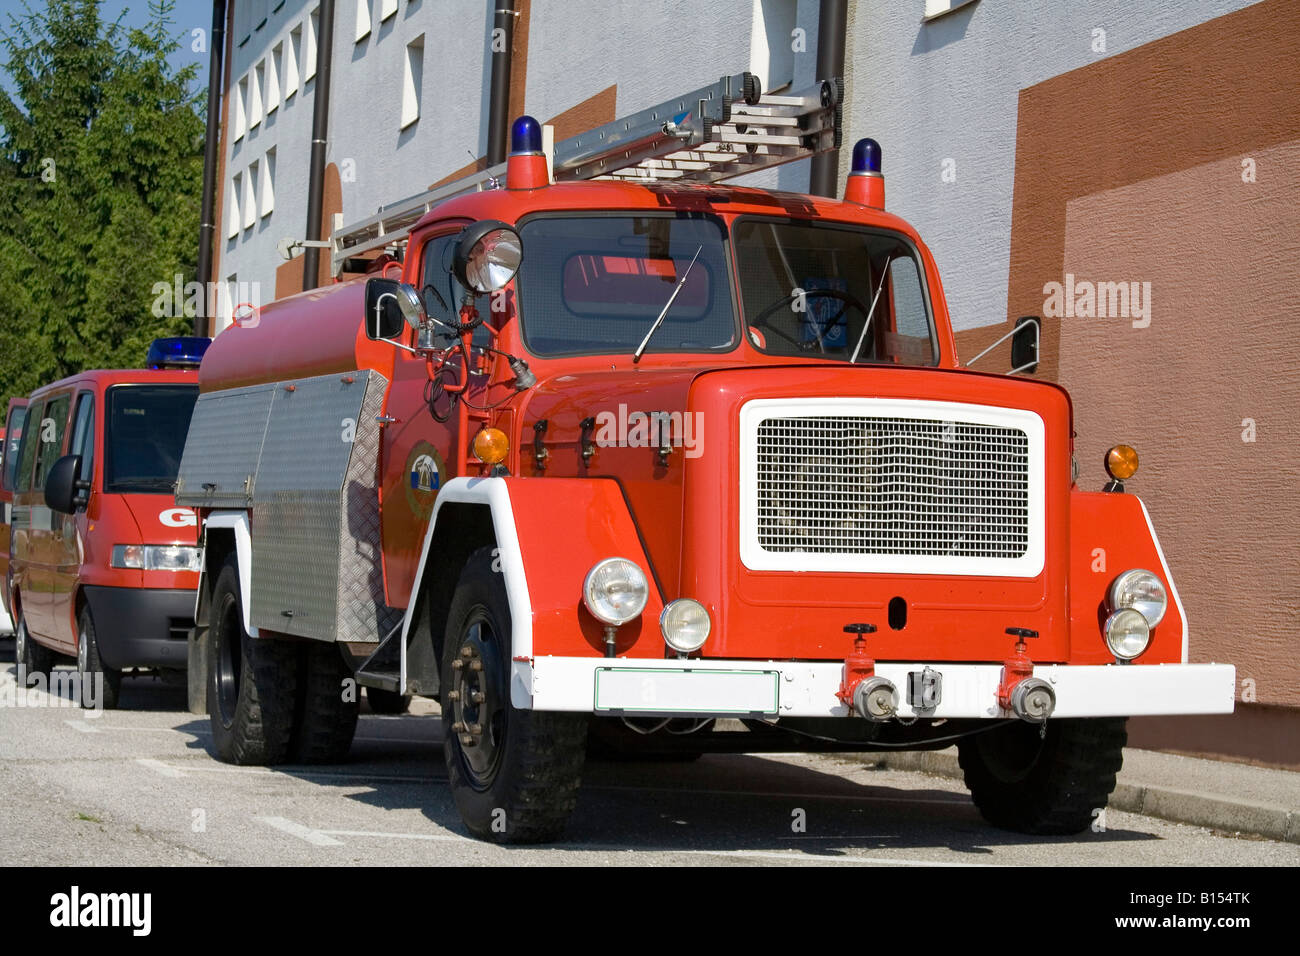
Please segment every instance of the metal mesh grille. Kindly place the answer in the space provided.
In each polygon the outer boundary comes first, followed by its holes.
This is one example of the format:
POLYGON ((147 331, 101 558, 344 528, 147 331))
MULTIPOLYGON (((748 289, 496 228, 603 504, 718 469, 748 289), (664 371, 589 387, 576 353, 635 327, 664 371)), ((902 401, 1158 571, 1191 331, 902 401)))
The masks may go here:
POLYGON ((1019 429, 962 422, 890 417, 824 416, 768 418, 757 424, 757 526, 759 546, 770 552, 948 556, 1016 559, 1025 554, 1029 544, 1029 452, 1027 435, 1019 429))

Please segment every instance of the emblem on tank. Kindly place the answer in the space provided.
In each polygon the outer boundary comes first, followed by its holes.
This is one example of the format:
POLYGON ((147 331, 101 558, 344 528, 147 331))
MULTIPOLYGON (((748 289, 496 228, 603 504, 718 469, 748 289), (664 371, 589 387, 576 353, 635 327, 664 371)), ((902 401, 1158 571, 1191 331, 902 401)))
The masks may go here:
POLYGON ((418 442, 408 455, 405 471, 405 487, 407 499, 411 510, 418 519, 425 520, 431 516, 445 466, 437 450, 427 442, 418 442))

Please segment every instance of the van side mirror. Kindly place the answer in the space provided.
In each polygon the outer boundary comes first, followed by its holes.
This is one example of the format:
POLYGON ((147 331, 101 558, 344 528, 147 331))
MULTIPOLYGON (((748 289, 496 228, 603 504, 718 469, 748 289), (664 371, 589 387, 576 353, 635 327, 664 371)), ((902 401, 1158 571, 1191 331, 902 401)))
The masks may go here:
POLYGON ((46 505, 53 510, 66 514, 72 514, 86 506, 88 496, 83 493, 89 489, 89 482, 77 479, 81 469, 82 457, 74 454, 61 457, 56 461, 47 474, 44 491, 46 505))
POLYGON ((406 322, 398 303, 398 294, 401 284, 399 280, 375 277, 367 280, 365 292, 365 322, 366 334, 369 339, 378 341, 391 339, 400 335, 406 322))
POLYGON ((1025 316, 1018 319, 1012 336, 1011 355, 1012 373, 1033 373, 1037 369, 1039 362, 1040 330, 1041 320, 1035 316, 1025 316))

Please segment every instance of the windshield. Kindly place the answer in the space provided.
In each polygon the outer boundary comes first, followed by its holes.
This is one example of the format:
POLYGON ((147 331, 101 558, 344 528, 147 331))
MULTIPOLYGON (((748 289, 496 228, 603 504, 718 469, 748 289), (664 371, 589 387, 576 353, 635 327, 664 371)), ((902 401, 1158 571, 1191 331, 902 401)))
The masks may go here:
POLYGON ((518 277, 524 340, 530 352, 540 356, 636 352, 684 276, 686 281, 645 349, 646 353, 724 351, 736 346, 736 328, 723 225, 715 217, 684 213, 675 215, 539 217, 524 223, 520 230, 526 252, 518 277))
POLYGON ((754 346, 767 354, 907 365, 931 365, 936 363, 937 342, 922 278, 923 273, 914 247, 901 236, 840 225, 802 221, 741 219, 732 228, 746 332, 754 346))
POLYGON ((105 444, 105 491, 111 493, 169 493, 176 479, 190 421, 198 394, 198 385, 116 385, 108 390, 105 444))

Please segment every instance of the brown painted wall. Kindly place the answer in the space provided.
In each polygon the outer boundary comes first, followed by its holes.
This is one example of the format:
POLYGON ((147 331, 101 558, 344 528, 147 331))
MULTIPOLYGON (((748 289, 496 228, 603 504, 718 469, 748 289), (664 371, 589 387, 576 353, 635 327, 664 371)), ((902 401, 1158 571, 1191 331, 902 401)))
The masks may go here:
MULTIPOLYGON (((1300 667, 1296 653, 1300 621, 1300 521, 1295 503, 1300 461, 1290 433, 1300 411, 1300 362, 1294 342, 1294 296, 1300 283, 1300 68, 1300 3, 1270 0, 1026 89, 1020 97, 1007 316, 1044 313, 1045 284, 1065 279, 1151 283, 1150 326, 1138 329, 1125 317, 1066 317, 1045 321, 1042 376, 1060 380, 1074 395, 1082 485, 1100 486, 1100 454, 1116 440, 1137 446, 1144 465, 1129 487, 1147 502, 1191 621, 1191 658, 1237 664, 1243 699, 1270 705, 1270 728, 1288 715, 1294 742, 1300 719, 1300 667), (1243 182, 1244 160, 1253 161, 1255 182, 1243 182), (1255 441, 1242 441, 1247 419, 1254 420, 1255 441)), ((1222 749, 1250 723, 1263 727, 1258 706, 1229 719, 1206 719, 1203 750, 1222 749)), ((969 357, 1008 328, 999 326, 959 334, 959 350, 969 357)), ((1135 720, 1135 727, 1156 741, 1166 723, 1135 720)), ((1190 737, 1182 749, 1199 749, 1190 737)))

